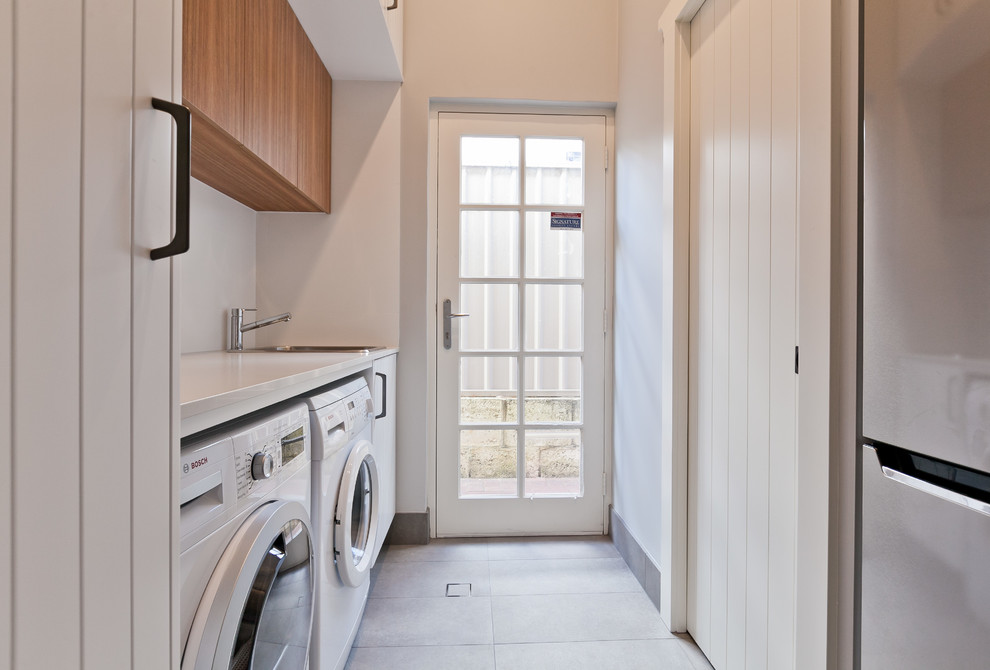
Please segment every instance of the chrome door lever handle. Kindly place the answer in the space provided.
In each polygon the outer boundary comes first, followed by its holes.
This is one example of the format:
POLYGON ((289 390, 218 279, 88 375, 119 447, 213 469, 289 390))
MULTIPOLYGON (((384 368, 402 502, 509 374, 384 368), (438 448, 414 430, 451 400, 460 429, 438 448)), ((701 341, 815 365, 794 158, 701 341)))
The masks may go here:
POLYGON ((452 313, 451 299, 445 299, 443 303, 443 343, 444 349, 450 349, 452 345, 451 326, 452 319, 470 316, 468 313, 452 313))

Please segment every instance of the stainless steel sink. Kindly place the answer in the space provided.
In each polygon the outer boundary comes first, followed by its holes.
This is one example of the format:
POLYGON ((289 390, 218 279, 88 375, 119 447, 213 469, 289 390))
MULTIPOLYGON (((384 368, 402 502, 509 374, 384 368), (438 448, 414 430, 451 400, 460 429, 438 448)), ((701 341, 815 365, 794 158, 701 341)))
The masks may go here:
POLYGON ((385 346, 374 345, 358 346, 336 345, 277 345, 279 346, 264 347, 245 349, 244 352, 277 352, 300 353, 357 353, 366 354, 385 349, 385 346))

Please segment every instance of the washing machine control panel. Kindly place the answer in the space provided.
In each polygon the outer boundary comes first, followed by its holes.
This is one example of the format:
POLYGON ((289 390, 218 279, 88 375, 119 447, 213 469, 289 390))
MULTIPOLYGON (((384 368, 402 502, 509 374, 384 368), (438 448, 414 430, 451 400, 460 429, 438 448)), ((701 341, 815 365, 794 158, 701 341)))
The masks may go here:
POLYGON ((256 488, 274 477, 281 468, 281 444, 276 438, 266 443, 251 445, 239 453, 235 454, 235 469, 237 484, 237 494, 240 499, 250 494, 256 488))
POLYGON ((348 426, 352 436, 358 433, 365 426, 373 420, 374 414, 374 405, 370 390, 366 385, 354 393, 349 396, 345 399, 345 405, 348 416, 348 426))
POLYGON ((249 425, 233 436, 234 466, 238 501, 251 497, 264 497, 270 489, 295 472, 301 465, 309 460, 308 413, 302 405, 299 410, 249 425))

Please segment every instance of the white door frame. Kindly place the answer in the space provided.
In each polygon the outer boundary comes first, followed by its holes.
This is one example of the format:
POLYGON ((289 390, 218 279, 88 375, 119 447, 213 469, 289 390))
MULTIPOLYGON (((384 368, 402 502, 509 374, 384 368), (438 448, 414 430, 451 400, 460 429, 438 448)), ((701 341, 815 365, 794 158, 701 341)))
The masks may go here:
MULTIPOLYGON (((796 457, 796 562, 799 567, 795 588, 795 629, 796 668, 825 667, 827 640, 830 324, 830 259, 833 189, 833 134, 831 84, 831 5, 829 0, 798 0, 799 89, 798 160, 798 330, 802 361, 798 378, 798 441, 796 457)), ((684 631, 687 625, 688 519, 688 421, 690 181, 691 62, 690 55, 690 23, 705 0, 675 0, 665 9, 658 26, 664 44, 663 85, 663 161, 662 424, 661 607, 661 616, 671 631, 684 631)))
MULTIPOLYGON (((437 343, 440 336, 436 329, 438 250, 439 227, 438 192, 439 116, 441 112, 467 112, 605 116, 607 149, 605 206, 606 230, 605 302, 607 313, 605 352, 604 470, 607 476, 603 509, 603 528, 609 532, 609 510, 613 499, 611 487, 613 428, 613 311, 614 289, 614 220, 615 200, 614 177, 614 107, 596 107, 583 103, 523 101, 433 99, 430 104, 428 144, 428 170, 427 293, 428 299, 426 321, 430 325, 427 330, 425 346, 427 359, 427 511, 437 509, 437 343)), ((430 537, 437 538, 436 513, 429 513, 430 537)))
POLYGON ((706 0, 674 1, 666 9, 658 24, 663 42, 663 190, 661 404, 661 485, 662 495, 660 572, 661 576, 660 614, 670 631, 685 632, 687 627, 688 522, 688 404, 689 380, 690 136, 691 96, 690 32, 691 20, 706 0))

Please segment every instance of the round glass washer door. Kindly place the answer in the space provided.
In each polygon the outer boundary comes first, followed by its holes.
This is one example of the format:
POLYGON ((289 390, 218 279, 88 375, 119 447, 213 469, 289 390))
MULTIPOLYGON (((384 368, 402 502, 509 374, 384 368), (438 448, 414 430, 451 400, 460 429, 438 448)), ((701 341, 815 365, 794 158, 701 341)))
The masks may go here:
POLYGON ((304 507, 295 501, 274 501, 261 506, 242 524, 222 556, 209 582, 193 622, 181 663, 182 670, 303 670, 307 667, 313 613, 315 562, 309 517, 304 507))
POLYGON ((368 579, 372 565, 375 542, 379 528, 379 501, 380 485, 377 465, 370 451, 372 446, 370 442, 363 440, 355 444, 347 459, 342 477, 335 514, 334 554, 340 578, 347 586, 356 587, 368 579))

